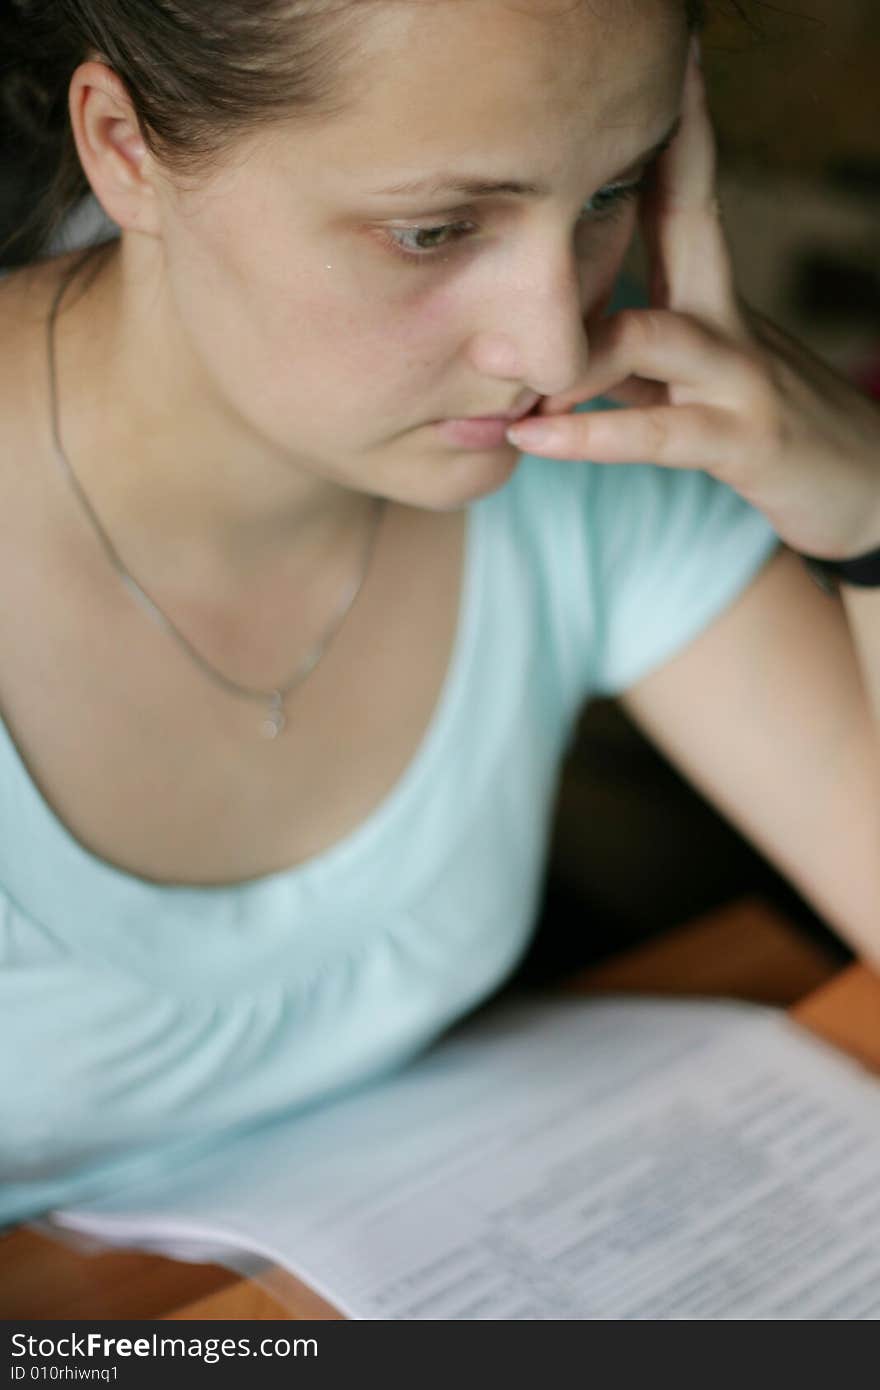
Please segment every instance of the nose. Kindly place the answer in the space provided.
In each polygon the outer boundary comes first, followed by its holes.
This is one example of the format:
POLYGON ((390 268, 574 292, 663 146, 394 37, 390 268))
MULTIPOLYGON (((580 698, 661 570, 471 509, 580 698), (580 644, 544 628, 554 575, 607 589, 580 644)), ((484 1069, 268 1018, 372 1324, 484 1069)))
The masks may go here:
POLYGON ((481 375, 515 382, 543 396, 560 395, 571 389, 586 371, 589 359, 589 347, 585 321, 585 295, 582 280, 583 268, 575 255, 562 251, 557 257, 525 258, 506 276, 499 276, 497 293, 481 318, 481 325, 470 341, 471 364, 481 375))

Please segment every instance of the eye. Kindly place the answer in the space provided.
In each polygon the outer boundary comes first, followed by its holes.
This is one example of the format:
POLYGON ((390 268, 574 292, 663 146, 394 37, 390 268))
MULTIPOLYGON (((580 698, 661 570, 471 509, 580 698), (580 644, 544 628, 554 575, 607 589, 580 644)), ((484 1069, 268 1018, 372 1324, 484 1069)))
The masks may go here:
POLYGON ((390 247, 406 258, 413 260, 427 259, 437 252, 466 237, 470 231, 476 229, 476 224, 468 222, 462 222, 432 227, 422 227, 387 229, 390 247))
POLYGON ((622 209, 627 201, 635 197, 647 187, 649 177, 645 176, 635 183, 612 185, 598 191, 589 202, 594 205, 582 216, 595 221, 605 220, 622 209))
MULTIPOLYGON (((385 231, 388 246, 397 254, 410 261, 427 261, 466 238, 480 227, 474 222, 457 222, 432 227, 390 228, 385 231)), ((597 191, 580 214, 579 223, 595 224, 609 221, 622 212, 627 202, 646 189, 650 185, 652 171, 648 170, 638 181, 623 184, 611 185, 597 191)))

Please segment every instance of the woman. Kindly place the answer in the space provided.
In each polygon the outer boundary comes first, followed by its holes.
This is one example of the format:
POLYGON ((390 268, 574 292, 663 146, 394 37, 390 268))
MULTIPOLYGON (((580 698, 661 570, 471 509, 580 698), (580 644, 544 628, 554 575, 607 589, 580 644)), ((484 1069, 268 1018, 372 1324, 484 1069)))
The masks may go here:
MULTIPOLYGON (((863 957, 880 960, 880 594, 845 581, 840 602, 818 592, 795 551, 843 562, 880 548, 880 411, 744 306, 736 294, 713 191, 714 155, 692 30, 696 9, 679 1, 437 0, 230 3, 45 0, 17 5, 10 32, 22 57, 11 75, 47 91, 44 108, 82 173, 58 187, 90 187, 122 235, 88 256, 43 259, 2 282, 2 612, 0 620, 0 900, 3 904, 0 1221, 21 1220, 193 1157, 226 1134, 338 1092, 403 1062, 497 988, 529 941, 558 764, 585 698, 611 692, 700 788, 776 862, 863 957), (605 316, 636 219, 639 193, 653 264, 653 308, 605 316)), ((877 556, 854 573, 876 587, 877 556)))

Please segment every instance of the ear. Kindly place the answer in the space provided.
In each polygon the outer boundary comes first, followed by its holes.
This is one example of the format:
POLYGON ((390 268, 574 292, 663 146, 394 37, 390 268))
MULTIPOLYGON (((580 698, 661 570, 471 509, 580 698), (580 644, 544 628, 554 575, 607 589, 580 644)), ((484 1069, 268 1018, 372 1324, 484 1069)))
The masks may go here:
POLYGON ((112 69, 99 61, 86 61, 75 70, 69 89, 69 108, 72 130, 81 164, 96 197, 107 215, 121 227, 155 236, 159 230, 159 212, 155 188, 156 165, 146 148, 132 104, 125 86, 112 69))

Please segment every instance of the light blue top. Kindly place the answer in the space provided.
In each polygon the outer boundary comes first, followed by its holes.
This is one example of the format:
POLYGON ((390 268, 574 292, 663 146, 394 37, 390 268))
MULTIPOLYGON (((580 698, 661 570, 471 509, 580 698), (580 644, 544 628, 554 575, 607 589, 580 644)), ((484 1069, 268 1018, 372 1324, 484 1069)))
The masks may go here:
POLYGON ((591 694, 620 692, 675 653, 732 602, 779 543, 768 523, 733 492, 701 472, 549 461, 524 455, 507 486, 469 507, 463 594, 454 654, 431 723, 409 767, 384 801, 342 841, 303 865, 230 887, 163 886, 120 872, 81 847, 53 813, 28 775, 6 729, 0 725, 0 1225, 10 1224, 163 1170, 219 1143, 228 1132, 306 1106, 400 1065, 499 987, 522 957, 533 929, 558 770, 583 703, 591 694))

